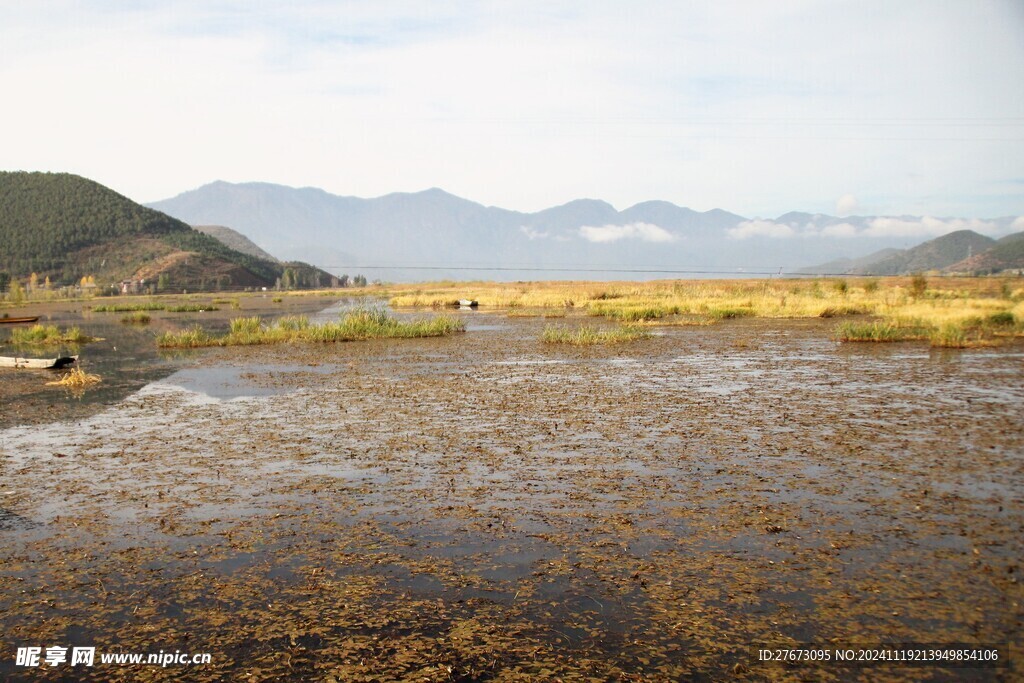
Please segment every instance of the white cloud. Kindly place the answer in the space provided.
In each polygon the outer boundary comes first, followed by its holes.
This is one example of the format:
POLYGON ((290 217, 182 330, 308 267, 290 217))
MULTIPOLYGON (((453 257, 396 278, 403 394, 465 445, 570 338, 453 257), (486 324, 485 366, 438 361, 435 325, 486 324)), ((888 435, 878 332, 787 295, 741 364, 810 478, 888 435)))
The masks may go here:
POLYGON ((636 239, 649 242, 669 242, 677 239, 671 233, 657 225, 646 223, 633 223, 623 225, 585 226, 579 228, 580 235, 588 241, 599 243, 612 242, 624 239, 636 239))
POLYGON ((741 222, 734 227, 727 230, 728 237, 732 239, 741 240, 753 237, 788 238, 795 236, 797 233, 791 226, 767 220, 753 220, 741 222))
POLYGON ((527 226, 520 226, 520 229, 529 240, 544 239, 550 237, 550 233, 546 231, 537 230, 527 226))
POLYGON ((845 194, 836 201, 836 211, 838 216, 845 216, 855 212, 859 208, 859 203, 855 196, 851 194, 845 194))
POLYGON ((825 226, 818 234, 824 237, 838 237, 843 238, 856 237, 858 234, 857 227, 849 223, 841 223, 825 226))
POLYGON ((812 221, 802 225, 796 223, 788 224, 758 219, 742 222, 726 231, 729 238, 739 240, 755 237, 782 239, 797 237, 814 237, 847 239, 864 237, 869 238, 911 238, 928 239, 960 230, 970 230, 992 236, 996 236, 1024 228, 1024 216, 1018 218, 1008 226, 1004 223, 973 218, 938 218, 927 216, 921 218, 911 217, 875 217, 863 225, 845 222, 821 226, 812 221))

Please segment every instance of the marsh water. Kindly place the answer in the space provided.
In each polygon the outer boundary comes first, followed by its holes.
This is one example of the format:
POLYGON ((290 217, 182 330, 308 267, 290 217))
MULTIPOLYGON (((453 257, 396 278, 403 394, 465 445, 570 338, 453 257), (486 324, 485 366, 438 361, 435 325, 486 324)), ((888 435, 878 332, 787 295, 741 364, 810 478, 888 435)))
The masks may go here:
MULTIPOLYGON (((624 345, 580 349, 540 343, 546 319, 461 310, 468 332, 449 338, 215 349, 161 356, 153 333, 197 321, 216 329, 239 311, 155 316, 149 328, 126 327, 113 315, 54 309, 49 317, 106 339, 81 350, 86 369, 105 377, 100 387, 77 397, 44 384, 49 374, 25 371, 3 376, 0 480, 0 675, 58 679, 71 670, 16 668, 12 651, 23 645, 95 645, 99 650, 211 652, 207 667, 97 667, 74 675, 99 680, 399 680, 675 680, 679 679, 956 680, 1019 676, 1023 665, 1017 653, 1000 669, 786 667, 757 663, 754 648, 809 643, 1020 643, 1022 616, 1019 562, 1024 549, 1024 345, 937 352, 919 344, 839 345, 825 320, 739 320, 703 327, 662 327, 649 339, 624 345)), ((335 316, 352 302, 296 297, 281 304, 243 297, 241 314, 335 316)))

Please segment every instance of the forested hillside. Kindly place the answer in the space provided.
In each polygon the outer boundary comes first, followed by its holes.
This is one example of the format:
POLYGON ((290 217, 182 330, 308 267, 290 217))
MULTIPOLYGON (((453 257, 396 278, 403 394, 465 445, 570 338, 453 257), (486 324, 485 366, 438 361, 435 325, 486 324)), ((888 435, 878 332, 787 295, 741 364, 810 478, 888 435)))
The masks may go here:
POLYGON ((93 181, 72 174, 53 173, 0 172, 0 269, 15 278, 24 278, 35 272, 39 278, 48 277, 56 283, 73 283, 86 276, 97 276, 104 280, 131 278, 143 270, 157 276, 168 270, 177 270, 169 278, 177 284, 197 286, 203 281, 240 286, 273 285, 283 272, 281 266, 231 249, 216 239, 158 211, 144 207, 93 181), (178 267, 183 263, 191 267, 187 270, 178 267))

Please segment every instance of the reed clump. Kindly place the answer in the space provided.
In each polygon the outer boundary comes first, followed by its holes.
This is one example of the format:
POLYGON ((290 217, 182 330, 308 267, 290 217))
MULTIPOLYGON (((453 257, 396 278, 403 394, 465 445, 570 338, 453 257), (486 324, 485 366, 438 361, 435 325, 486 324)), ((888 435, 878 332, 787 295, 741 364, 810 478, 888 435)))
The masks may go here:
POLYGON ((574 329, 569 327, 558 325, 547 325, 544 330, 541 338, 544 343, 559 344, 567 344, 579 346, 622 343, 641 339, 650 336, 650 332, 635 326, 623 326, 611 328, 601 328, 589 325, 584 325, 574 329))
POLYGON ((731 306, 708 306, 705 311, 706 316, 714 320, 724 320, 756 316, 756 311, 750 306, 735 307, 731 306))
POLYGON ((218 340, 198 326, 195 326, 190 328, 176 332, 165 332, 159 335, 156 340, 157 346, 164 348, 195 348, 220 345, 218 340))
POLYGON ((835 333, 838 341, 847 342, 895 342, 928 339, 931 331, 927 328, 919 326, 907 326, 887 321, 858 322, 854 321, 846 321, 838 325, 835 333))
POLYGON ((168 306, 164 309, 168 312, 206 312, 219 310, 218 307, 211 304, 186 304, 182 305, 168 306))
POLYGON ((627 323, 632 323, 659 320, 671 315, 679 313, 679 308, 675 306, 658 305, 638 306, 626 306, 603 303, 588 305, 588 312, 592 315, 605 317, 609 319, 627 323))
POLYGON ((49 345, 65 343, 70 344, 83 344, 96 341, 96 339, 84 334, 77 326, 62 330, 55 325, 36 324, 31 327, 12 330, 9 342, 15 345, 49 345))
POLYGON ((974 339, 969 339, 967 331, 964 326, 953 323, 947 323, 933 330, 929 335, 930 345, 934 347, 955 348, 964 348, 971 346, 979 345, 984 342, 979 336, 974 339))
POLYGON ((136 311, 127 315, 123 316, 120 320, 121 323, 126 324, 145 325, 151 323, 151 316, 144 311, 136 311))
POLYGON ((128 304, 115 304, 94 306, 92 309, 93 312, 126 312, 149 311, 154 311, 165 310, 166 305, 157 303, 147 302, 142 303, 128 304))
POLYGON ((176 333, 166 333, 157 338, 157 345, 165 348, 188 347, 257 345, 285 343, 321 343, 390 338, 412 338, 445 336, 464 331, 464 323, 451 316, 437 316, 428 319, 400 320, 382 309, 353 309, 336 322, 313 324, 304 316, 285 316, 268 324, 257 316, 232 319, 228 333, 220 336, 211 335, 196 327, 176 333))
POLYGON ((895 317, 889 320, 866 322, 847 321, 836 327, 836 339, 845 342, 887 342, 928 340, 933 347, 952 348, 967 348, 993 345, 1003 338, 1024 335, 1024 327, 1011 312, 1002 311, 985 315, 977 315, 931 319, 895 317))

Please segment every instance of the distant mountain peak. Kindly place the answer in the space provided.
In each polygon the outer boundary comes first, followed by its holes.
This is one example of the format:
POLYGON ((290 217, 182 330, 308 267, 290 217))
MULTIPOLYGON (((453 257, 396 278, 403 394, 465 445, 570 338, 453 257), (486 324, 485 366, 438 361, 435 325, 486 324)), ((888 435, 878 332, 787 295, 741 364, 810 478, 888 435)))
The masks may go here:
MULTIPOLYGON (((850 249, 862 249, 863 253, 912 244, 935 227, 918 217, 900 225, 900 219, 880 217, 836 217, 821 213, 789 212, 774 220, 755 221, 719 208, 701 212, 660 199, 645 200, 621 211, 600 198, 580 198, 532 213, 479 204, 436 187, 369 198, 336 195, 316 188, 294 189, 279 185, 217 183, 150 205, 193 224, 229 225, 279 258, 300 260, 358 273, 359 263, 383 267, 374 273, 383 279, 415 279, 420 276, 448 278, 476 277, 521 279, 538 276, 539 269, 550 268, 569 273, 565 266, 606 264, 623 269, 652 266, 703 270, 793 270, 806 264, 834 260, 850 249), (673 239, 651 240, 651 236, 666 233, 673 239), (522 265, 526 270, 515 272, 508 264, 522 265), (448 273, 437 266, 456 268, 448 273), (774 221, 788 227, 771 226, 774 221)), ((973 226, 969 221, 952 221, 949 226, 973 226)), ((989 221, 992 231, 1004 228, 989 221)))

